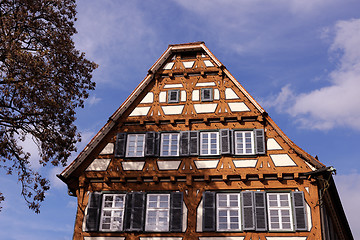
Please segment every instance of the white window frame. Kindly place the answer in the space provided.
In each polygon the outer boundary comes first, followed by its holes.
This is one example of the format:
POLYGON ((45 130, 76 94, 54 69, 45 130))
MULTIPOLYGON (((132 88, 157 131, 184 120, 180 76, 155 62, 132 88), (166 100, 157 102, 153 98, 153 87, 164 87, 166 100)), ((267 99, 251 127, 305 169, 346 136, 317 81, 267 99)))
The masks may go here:
POLYGON ((179 156, 179 147, 180 137, 180 133, 162 133, 161 136, 161 143, 160 152, 160 156, 164 157, 168 157, 179 156), (169 142, 168 149, 165 149, 164 139, 167 135, 169 138, 169 142), (172 147, 176 147, 176 152, 172 151, 172 147), (173 144, 174 142, 172 141, 175 141, 175 145, 173 144))
POLYGON ((291 198, 290 193, 267 193, 267 201, 268 215, 268 219, 269 231, 292 231, 294 230, 293 221, 293 215, 291 198), (273 227, 274 223, 279 223, 279 227, 273 227), (270 202, 272 202, 276 204, 276 206, 272 206, 271 207, 270 202), (270 200, 271 196, 273 196, 277 199, 273 200, 270 200), (284 224, 288 224, 291 226, 289 227, 284 227, 284 224), (281 200, 281 196, 286 197, 286 201, 285 199, 281 200), (289 218, 288 221, 284 221, 285 218, 289 218), (284 213, 288 212, 288 216, 284 213), (275 221, 276 218, 279 221, 275 221), (286 206, 286 202, 287 200, 287 204, 286 206))
POLYGON ((103 198, 101 211, 100 224, 100 228, 99 226, 100 231, 122 231, 123 229, 125 204, 126 194, 103 194, 102 198, 103 198), (122 200, 120 206, 116 206, 116 201, 114 200, 118 197, 122 198, 122 200), (107 228, 103 228, 103 224, 110 224, 110 228, 108 230, 107 228), (117 217, 119 222, 120 220, 119 226, 117 227, 115 226, 117 217), (106 201, 107 196, 108 197, 114 198, 110 201, 106 201), (110 212, 110 216, 105 216, 104 213, 106 212, 110 212), (111 206, 104 206, 108 204, 111 204, 111 206), (115 215, 120 213, 120 216, 115 215))
POLYGON ((201 91, 201 101, 204 102, 209 102, 213 101, 213 99, 214 89, 212 88, 202 88, 201 91), (204 98, 205 92, 205 91, 209 91, 210 93, 209 98, 204 98))
POLYGON ((146 214, 145 227, 145 231, 165 232, 169 232, 170 214, 170 194, 147 194, 146 214), (150 219, 150 214, 154 214, 153 218, 155 218, 155 224, 151 224, 149 223, 150 219), (161 199, 166 197, 167 201, 167 202, 166 206, 162 206, 161 199), (149 201, 154 199, 155 197, 156 201, 156 206, 153 205, 154 201, 149 201), (161 218, 166 218, 166 220, 161 222, 161 218), (165 216, 161 216, 161 215, 165 213, 165 216))
POLYGON ((200 132, 200 155, 218 155, 220 154, 219 145, 219 132, 200 132), (216 143, 212 143, 211 140, 215 140, 216 142, 216 143), (215 150, 215 153, 212 153, 212 150, 215 150), (216 148, 213 148, 214 144, 216 148), (215 136, 215 138, 211 137, 214 136, 215 136), (204 151, 205 149, 205 153, 204 151), (208 137, 205 137, 206 136, 208 137), (205 141, 207 142, 204 142, 205 141))
POLYGON ((235 155, 254 155, 255 153, 254 131, 234 131, 234 143, 235 155), (247 144, 246 139, 250 139, 251 146, 250 147, 246 146, 247 144), (242 152, 240 151, 239 150, 239 144, 242 148, 242 152), (250 137, 246 137, 245 135, 250 133, 250 137), (238 142, 238 139, 242 138, 242 142, 238 142), (247 150, 250 150, 250 152, 247 152, 247 150), (241 134, 241 138, 240 136, 241 134))
POLYGON ((216 225, 217 231, 241 231, 242 229, 241 200, 240 193, 217 193, 216 196, 216 200, 217 208, 216 213, 217 211, 216 217, 217 215, 217 223, 216 225), (220 211, 225 211, 226 213, 226 228, 220 228, 220 211), (231 196, 236 196, 237 198, 237 205, 235 206, 230 206, 230 200, 231 196), (231 228, 231 222, 232 218, 237 218, 237 220, 238 228, 231 228), (226 197, 226 206, 220 206, 220 199, 221 195, 226 197), (237 216, 231 216, 231 213, 235 213, 233 212, 237 213, 237 216))
POLYGON ((126 153, 126 157, 144 157, 145 143, 145 134, 128 134, 127 136, 126 153), (132 151, 130 151, 130 146, 131 142, 134 142, 134 150, 132 151), (132 141, 133 138, 135 138, 135 141, 132 141), (142 141, 139 140, 142 138, 142 141))
POLYGON ((180 97, 180 90, 168 90, 167 95, 168 93, 168 103, 179 103, 180 97), (171 95, 172 93, 176 93, 176 99, 174 100, 171 99, 171 95))

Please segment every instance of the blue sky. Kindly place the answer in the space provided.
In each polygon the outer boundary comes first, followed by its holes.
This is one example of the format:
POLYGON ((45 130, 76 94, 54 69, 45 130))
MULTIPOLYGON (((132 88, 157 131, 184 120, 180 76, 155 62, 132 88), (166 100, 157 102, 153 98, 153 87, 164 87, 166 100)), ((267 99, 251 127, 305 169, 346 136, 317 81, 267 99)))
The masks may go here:
MULTIPOLYGON (((78 4, 77 34, 74 39, 78 48, 86 53, 87 57, 99 64, 93 79, 97 84, 96 90, 91 93, 84 109, 78 109, 76 122, 84 140, 78 145, 79 151, 83 148, 146 75, 148 70, 166 49, 169 44, 204 41, 207 46, 254 98, 260 103, 279 126, 296 144, 328 166, 334 166, 337 170, 335 180, 355 238, 360 240, 360 209, 355 207, 360 200, 360 161, 358 151, 360 139, 360 2, 356 0, 224 0, 220 1, 204 0, 135 1, 81 0, 78 4)), ((13 240, 24 240, 71 239, 76 211, 76 199, 67 195, 67 187, 55 177, 63 168, 53 167, 41 168, 36 162, 36 149, 29 139, 22 144, 32 153, 33 167, 51 179, 52 186, 38 216, 28 209, 20 195, 20 187, 15 177, 0 175, 1 189, 6 198, 0 217, 1 239, 13 240)), ((77 156, 74 152, 71 161, 77 156)))

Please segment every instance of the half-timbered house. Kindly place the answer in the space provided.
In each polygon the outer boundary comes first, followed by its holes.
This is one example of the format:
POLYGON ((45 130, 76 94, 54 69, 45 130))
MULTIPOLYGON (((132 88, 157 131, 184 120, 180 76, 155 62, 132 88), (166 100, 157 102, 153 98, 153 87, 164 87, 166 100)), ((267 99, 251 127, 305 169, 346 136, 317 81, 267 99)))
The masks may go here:
POLYGON ((152 66, 143 80, 79 155, 59 176, 67 185, 71 196, 77 197, 78 204, 73 239, 78 240, 257 240, 294 240, 353 239, 332 176, 333 168, 327 167, 293 143, 275 123, 264 110, 202 42, 184 44, 171 45, 152 66))

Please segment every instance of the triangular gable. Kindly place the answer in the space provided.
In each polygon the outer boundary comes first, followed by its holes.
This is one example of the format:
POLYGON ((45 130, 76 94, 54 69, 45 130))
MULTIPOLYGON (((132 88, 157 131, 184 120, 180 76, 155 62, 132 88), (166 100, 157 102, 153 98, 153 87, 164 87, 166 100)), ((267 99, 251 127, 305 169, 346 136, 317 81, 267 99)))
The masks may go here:
MULTIPOLYGON (((318 168, 322 167, 323 165, 304 151, 295 145, 276 125, 263 109, 210 51, 203 42, 197 42, 188 44, 170 45, 167 49, 148 71, 148 75, 144 79, 109 119, 103 128, 99 131, 85 148, 79 155, 59 176, 63 180, 67 179, 83 162, 116 125, 120 118, 124 117, 133 118, 146 116, 150 118, 154 116, 186 115, 217 114, 233 112, 251 112, 259 118, 262 118, 268 122, 274 131, 298 154, 306 161, 318 168), (155 80, 162 74, 167 78, 173 78, 176 73, 187 69, 190 73, 203 74, 202 68, 214 69, 221 72, 224 77, 224 82, 218 82, 208 76, 206 82, 202 79, 198 81, 187 81, 175 80, 170 83, 168 82, 160 86, 155 80), (171 108, 160 102, 167 103, 169 96, 161 92, 168 94, 170 89, 179 90, 179 104, 173 104, 171 108), (212 96, 215 100, 212 103, 200 102, 201 94, 201 88, 208 88, 213 89, 212 96), (176 53, 191 52, 200 52, 204 55, 199 56, 195 59, 182 61, 176 58, 176 53), (182 96, 181 94, 187 93, 191 90, 191 98, 182 96), (220 95, 220 91, 223 96, 221 99, 220 95), (189 88, 188 84, 193 84, 189 88), (155 98, 157 104, 154 104, 155 98)), ((275 166, 277 161, 273 159, 275 166)), ((188 79, 195 79, 191 77, 188 79)))

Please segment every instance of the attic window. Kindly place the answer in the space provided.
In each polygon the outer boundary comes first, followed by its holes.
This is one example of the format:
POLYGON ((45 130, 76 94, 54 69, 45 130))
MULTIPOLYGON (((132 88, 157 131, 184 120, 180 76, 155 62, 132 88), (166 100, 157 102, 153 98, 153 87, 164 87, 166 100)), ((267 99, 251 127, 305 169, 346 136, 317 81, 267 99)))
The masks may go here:
POLYGON ((213 89, 211 88, 205 88, 201 89, 201 101, 213 101, 213 89))
POLYGON ((179 102, 179 98, 180 92, 179 90, 169 90, 168 93, 168 103, 177 103, 179 102))

